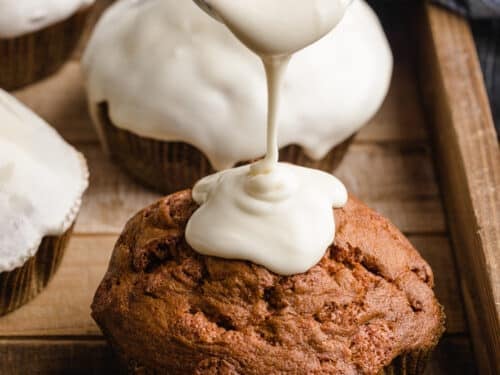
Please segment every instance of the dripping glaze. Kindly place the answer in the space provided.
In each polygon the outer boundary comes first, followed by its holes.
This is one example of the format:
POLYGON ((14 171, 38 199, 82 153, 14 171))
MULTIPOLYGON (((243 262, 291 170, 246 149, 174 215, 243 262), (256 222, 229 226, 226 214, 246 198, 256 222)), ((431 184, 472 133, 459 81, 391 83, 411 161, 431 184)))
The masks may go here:
POLYGON ((305 272, 319 261, 334 238, 335 226, 332 208, 342 207, 347 201, 347 191, 340 181, 330 174, 319 171, 278 162, 278 117, 281 90, 287 66, 294 53, 317 41, 333 29, 342 18, 350 1, 334 0, 318 0, 314 1, 289 0, 285 9, 282 2, 265 0, 236 2, 229 0, 207 0, 206 5, 233 33, 244 44, 261 58, 266 72, 268 92, 267 153, 263 159, 248 166, 230 169, 202 179, 193 189, 193 199, 201 206, 189 220, 186 230, 186 239, 195 250, 206 255, 253 261, 279 274, 288 275, 305 272))

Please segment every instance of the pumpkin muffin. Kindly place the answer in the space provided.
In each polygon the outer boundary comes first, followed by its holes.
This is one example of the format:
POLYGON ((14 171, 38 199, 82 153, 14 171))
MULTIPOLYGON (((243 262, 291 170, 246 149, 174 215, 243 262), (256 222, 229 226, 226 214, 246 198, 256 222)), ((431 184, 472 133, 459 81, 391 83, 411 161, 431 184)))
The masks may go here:
POLYGON ((203 374, 422 374, 428 357, 444 331, 444 313, 433 292, 433 275, 431 269, 409 242, 391 223, 351 196, 345 208, 334 210, 337 227, 335 240, 318 264, 305 273, 292 276, 279 276, 261 266, 245 261, 229 260, 200 255, 187 244, 184 237, 185 225, 197 207, 189 189, 166 197, 135 215, 127 224, 117 243, 107 272, 96 293, 92 306, 92 315, 99 325, 124 366, 132 373, 203 374))

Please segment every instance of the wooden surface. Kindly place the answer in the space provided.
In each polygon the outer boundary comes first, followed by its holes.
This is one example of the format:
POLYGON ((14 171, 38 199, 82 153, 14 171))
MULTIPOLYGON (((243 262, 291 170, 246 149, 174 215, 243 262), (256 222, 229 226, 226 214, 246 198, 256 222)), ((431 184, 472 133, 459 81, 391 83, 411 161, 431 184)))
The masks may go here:
MULTIPOLYGON (((139 209, 157 199, 158 195, 142 188, 133 182, 104 157, 87 114, 78 62, 72 61, 56 77, 16 93, 18 97, 55 126, 67 140, 84 153, 90 165, 91 181, 69 248, 58 273, 45 291, 22 309, 0 319, 0 374, 51 373, 109 374, 115 371, 113 359, 98 329, 90 317, 90 305, 93 294, 106 269, 113 245, 126 220, 139 209)), ((357 196, 389 218, 404 231, 432 266, 436 276, 436 294, 445 307, 447 318, 447 332, 429 365, 428 374, 474 374, 476 366, 473 356, 453 249, 450 244, 445 214, 433 161, 425 114, 422 107, 417 76, 417 67, 409 32, 402 22, 389 32, 396 59, 395 73, 390 93, 380 113, 359 133, 344 162, 336 173, 357 196)))
POLYGON ((448 221, 461 276, 461 286, 477 359, 482 374, 500 374, 500 155, 499 146, 487 98, 472 36, 468 26, 461 18, 436 7, 428 5, 426 11, 424 44, 433 48, 426 48, 423 57, 421 79, 429 115, 432 120, 436 144, 436 151, 443 188, 448 221))

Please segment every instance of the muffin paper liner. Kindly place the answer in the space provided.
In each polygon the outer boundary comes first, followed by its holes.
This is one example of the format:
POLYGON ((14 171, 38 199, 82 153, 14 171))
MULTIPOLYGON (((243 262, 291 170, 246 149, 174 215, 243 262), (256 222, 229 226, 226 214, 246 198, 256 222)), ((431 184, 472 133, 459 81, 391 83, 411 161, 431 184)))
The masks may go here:
MULTIPOLYGON (((92 114, 105 149, 116 162, 134 178, 141 183, 160 192, 166 194, 192 187, 201 178, 215 172, 206 156, 195 147, 183 142, 160 141, 150 138, 138 136, 127 130, 120 129, 113 124, 109 116, 107 103, 91 104, 90 110, 92 114)), ((294 145, 286 146, 280 150, 280 160, 282 161, 331 172, 339 165, 345 155, 354 136, 335 147, 322 159, 317 161, 310 158, 305 154, 300 146, 294 145)))
POLYGON ((431 350, 427 351, 417 351, 408 353, 400 356, 395 359, 391 364, 380 371, 378 375, 423 375, 425 371, 426 366, 431 355, 431 350))
POLYGON ((6 39, 0 38, 0 55, 2 60, 0 66, 0 87, 7 90, 14 90, 47 77, 55 72, 69 59, 78 43, 83 32, 90 9, 84 9, 67 19, 38 31, 17 37, 6 39))
POLYGON ((65 249, 72 232, 73 227, 71 227, 60 236, 46 236, 42 241, 35 255, 28 260, 24 265, 10 272, 6 272, 0 273, 0 316, 4 315, 16 309, 25 304, 41 292, 46 286, 58 268, 64 255, 65 249))

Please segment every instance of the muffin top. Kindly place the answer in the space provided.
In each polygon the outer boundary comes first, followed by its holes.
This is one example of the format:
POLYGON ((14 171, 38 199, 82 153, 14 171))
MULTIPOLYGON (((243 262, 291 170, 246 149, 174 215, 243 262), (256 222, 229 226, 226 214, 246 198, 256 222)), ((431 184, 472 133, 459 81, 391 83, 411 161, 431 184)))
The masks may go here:
POLYGON ((252 374, 309 373, 376 374, 399 356, 411 352, 425 352, 433 348, 443 331, 443 312, 433 293, 433 276, 430 268, 408 241, 392 224, 352 197, 344 208, 334 210, 338 230, 335 241, 318 264, 305 273, 292 276, 280 276, 251 262, 230 260, 200 255, 191 249, 184 239, 185 226, 197 206, 192 199, 190 190, 168 196, 140 212, 128 222, 115 247, 108 272, 98 289, 92 306, 93 316, 121 357, 132 365, 173 374, 202 373, 252 374))
POLYGON ((95 2, 95 0, 17 0, 0 0, 0 38, 11 38, 20 36, 28 33, 37 31, 63 20, 69 17, 79 10, 95 2))
POLYGON ((82 195, 88 184, 88 171, 84 157, 64 141, 52 128, 13 97, 0 89, 0 250, 0 272, 10 271, 23 265, 27 259, 35 254, 43 237, 49 235, 60 235, 70 227, 79 209, 82 195))
MULTIPOLYGON (((101 19, 84 54, 83 65, 90 104, 95 107, 98 103, 107 102, 111 121, 116 126, 141 136, 159 140, 185 142, 196 147, 206 155, 215 169, 220 170, 230 167, 242 160, 252 160, 263 155, 265 150, 266 86, 264 70, 260 59, 239 42, 224 25, 209 17, 191 1, 165 0, 151 0, 147 1, 123 0, 110 7, 101 19)), ((336 29, 320 40, 294 56, 290 63, 284 85, 280 117, 280 147, 297 143, 312 159, 322 159, 330 149, 348 138, 370 119, 379 108, 387 92, 392 71, 392 53, 377 17, 367 4, 360 0, 355 0, 336 29)))

